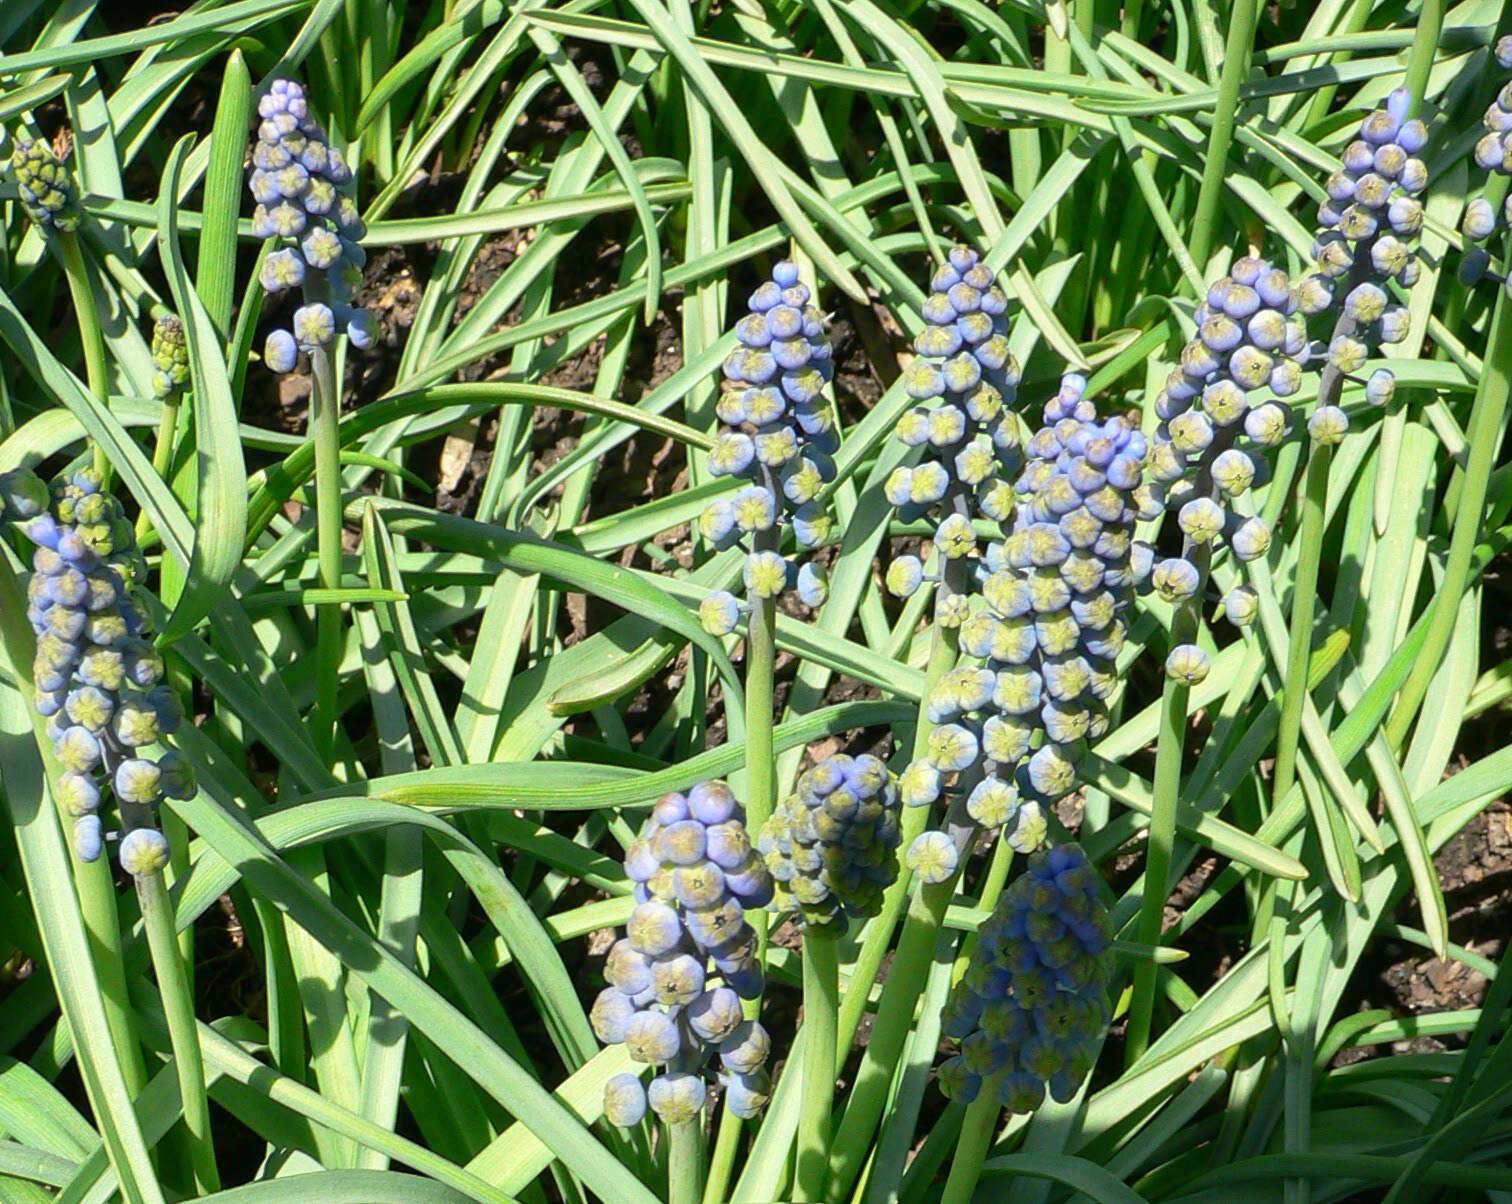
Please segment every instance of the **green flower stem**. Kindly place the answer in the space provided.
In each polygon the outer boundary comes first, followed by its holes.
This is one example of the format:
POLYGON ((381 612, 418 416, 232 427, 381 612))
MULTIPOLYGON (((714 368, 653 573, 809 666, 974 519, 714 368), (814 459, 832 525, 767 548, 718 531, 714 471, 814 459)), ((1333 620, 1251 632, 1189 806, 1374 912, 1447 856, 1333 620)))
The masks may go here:
POLYGON ((831 1111, 835 1085, 838 1000, 838 966, 837 933, 831 928, 808 927, 804 932, 802 965, 804 1049, 794 1200, 800 1202, 825 1200, 824 1190, 830 1145, 831 1111))
POLYGON ((889 972, 876 1008, 873 1026, 845 1108, 835 1129, 826 1200, 844 1199, 862 1170, 869 1151, 872 1135, 887 1106, 900 1055, 912 1026, 920 986, 933 960, 945 911, 954 894, 977 828, 964 819, 964 806, 957 802, 945 826, 957 845, 959 860, 956 874, 943 883, 922 886, 912 897, 889 972))
POLYGON ((690 1121, 664 1126, 668 1141, 669 1204, 698 1204, 702 1197, 702 1157, 703 1131, 701 1116, 690 1121))
POLYGON ((702 1196, 703 1204, 723 1204, 733 1170, 743 1122, 726 1107, 722 1107, 717 1135, 702 1196))
MULTIPOLYGON (((912 1022, 914 999, 909 993, 927 972, 941 923, 960 871, 949 881, 910 892, 911 874, 904 865, 895 884, 884 894, 882 910, 873 921, 857 957, 838 1023, 840 1049, 848 1049, 860 1022, 870 992, 900 913, 907 907, 907 913, 856 1080, 837 1128, 830 1160, 827 1199, 842 1199, 862 1170, 872 1134, 885 1107, 893 1074, 912 1022)), ((957 663, 959 652, 959 629, 934 626, 911 757, 923 755, 932 726, 925 711, 932 686, 957 663)), ((969 590, 971 566, 964 558, 944 562, 939 588, 942 598, 969 590)), ((904 808, 901 847, 905 850, 928 822, 929 807, 904 808)), ((960 845, 962 866, 971 837, 968 833, 960 845)))
POLYGON ((1232 144, 1239 89, 1250 68, 1259 0, 1236 0, 1231 7, 1228 32, 1204 167, 1191 228, 1191 256, 1201 271, 1213 244, 1219 205, 1226 177, 1228 152, 1232 144))
POLYGON ((1411 98, 1410 110, 1415 116, 1420 110, 1433 64, 1437 54, 1444 18, 1444 0, 1423 0, 1416 18, 1414 40, 1409 54, 1405 82, 1411 98))
POLYGON ((975 1191, 996 1127, 1001 1110, 996 1091, 996 1075, 983 1081, 977 1096, 967 1108, 957 1140, 948 1177, 941 1196, 941 1204, 969 1204, 975 1191))
MULTIPOLYGON (((898 878, 885 893, 880 911, 869 926, 853 966, 850 984, 839 1013, 839 1042, 842 1049, 849 1048, 859 1027, 873 983, 890 944, 895 927, 910 897, 911 872, 901 864, 898 878)), ((959 653, 959 629, 935 626, 932 630, 930 658, 926 670, 911 756, 916 759, 925 752, 932 725, 928 722, 924 702, 942 675, 955 666, 959 653)), ((912 807, 904 809, 900 847, 905 850, 922 831, 929 818, 929 807, 912 807)), ((966 565, 962 562, 947 562, 941 589, 960 589, 965 585, 966 565)))
MULTIPOLYGON (((174 391, 164 402, 157 432, 152 462, 155 475, 160 479, 167 481, 175 446, 182 395, 179 391, 174 391)), ((135 533, 139 544, 143 540, 152 524, 145 508, 139 515, 135 525, 135 533)))
MULTIPOLYGON (((91 393, 102 403, 109 403, 109 378, 105 346, 91 279, 85 263, 77 232, 58 231, 56 237, 69 286, 76 317, 85 364, 87 383, 91 393)), ((109 462, 97 444, 94 449, 94 468, 103 474, 109 472, 109 462)))
POLYGON ((1302 510, 1297 559, 1294 573, 1287 662, 1277 740, 1277 749, 1273 782, 1273 798, 1278 801, 1285 797, 1295 780, 1295 767, 1300 738, 1317 595, 1317 585, 1322 547, 1328 479, 1333 447, 1323 444, 1311 447, 1301 500, 1302 510))
POLYGON ((776 649, 775 633, 776 607, 774 598, 751 598, 746 661, 746 781, 748 797, 745 802, 748 828, 754 835, 759 832, 776 807, 775 758, 772 733, 774 717, 773 690, 776 649))
POLYGON ((1466 434, 1468 449, 1443 577, 1435 596, 1423 651, 1415 661, 1384 730, 1391 748, 1399 750, 1448 646, 1469 575, 1473 553, 1481 527, 1488 486, 1500 430, 1507 413, 1509 386, 1512 382, 1512 331, 1509 327, 1506 290, 1499 290, 1487 342, 1489 351, 1481 372, 1466 434))
MULTIPOLYGON (((1152 946, 1159 945, 1176 831, 1176 811, 1180 790, 1190 688, 1168 675, 1163 685, 1153 786, 1153 807, 1149 822, 1143 897, 1134 940, 1152 946)), ((1135 963, 1126 1045, 1126 1065, 1133 1065, 1148 1047, 1153 1013, 1158 965, 1153 959, 1135 963)), ((1192 642, 1198 630, 1200 602, 1208 573, 1211 545, 1192 546, 1189 541, 1182 554, 1198 568, 1199 588, 1190 599, 1180 605, 1173 616, 1169 646, 1192 642)))
POLYGON ((173 907, 161 873, 136 877, 137 893, 167 1023, 179 1087, 184 1125, 187 1131, 191 1166, 198 1195, 219 1190, 220 1185, 211 1132, 203 1064, 192 991, 179 950, 173 907))
MULTIPOLYGON (((310 355, 313 372, 310 428, 315 450, 316 510, 319 578, 323 588, 339 589, 341 577, 342 488, 339 423, 340 398, 333 365, 328 349, 318 348, 310 355)), ((341 644, 340 603, 327 603, 317 606, 316 694, 313 716, 314 744, 328 758, 334 753, 338 678, 341 644)))
MULTIPOLYGON (((124 972, 118 906, 111 869, 105 854, 90 863, 79 859, 72 840, 66 839, 75 887, 102 996, 102 1003, 116 1056, 127 1089, 134 1098, 146 1087, 147 1079, 141 1046, 135 1027, 124 972)), ((6 643, 19 692, 29 700, 34 690, 31 671, 35 650, 35 638, 27 621, 25 594, 6 553, 0 549, 0 637, 6 643)), ((60 771, 44 721, 34 708, 28 707, 36 741, 51 785, 60 771)), ((66 817, 60 816, 66 833, 68 825, 66 817)))

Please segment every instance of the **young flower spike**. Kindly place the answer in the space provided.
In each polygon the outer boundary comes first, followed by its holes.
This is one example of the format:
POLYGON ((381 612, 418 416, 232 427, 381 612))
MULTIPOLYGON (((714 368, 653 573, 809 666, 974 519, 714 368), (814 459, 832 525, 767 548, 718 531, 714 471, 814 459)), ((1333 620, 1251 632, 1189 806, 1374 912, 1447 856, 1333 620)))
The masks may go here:
POLYGON ((182 323, 174 314, 163 314, 154 323, 151 347, 154 392, 160 400, 165 400, 187 386, 190 376, 187 344, 182 323))
POLYGON ((643 1091, 638 1075, 617 1075, 605 1085, 605 1116, 622 1127, 638 1123, 647 1106, 669 1124, 691 1119, 705 1103, 704 1064, 718 1057, 728 1084, 730 1109, 743 1117, 753 1115, 766 1100, 756 1082, 771 1044, 760 1024, 743 1019, 741 1000, 759 997, 763 983, 754 931, 744 918, 745 909, 763 907, 772 899, 772 879, 751 844, 742 809, 723 782, 708 782, 659 798, 639 835, 625 850, 625 866, 637 905, 626 926, 626 936, 611 947, 604 970, 608 985, 594 1002, 589 1019, 598 1038, 606 1044, 624 1043, 635 1060, 666 1068, 643 1091))
POLYGON ((294 314, 291 330, 273 330, 265 342, 264 359, 271 370, 281 373, 292 370, 300 350, 311 352, 329 345, 341 330, 359 350, 372 345, 375 329, 371 313, 351 304, 352 293, 361 281, 366 256, 360 244, 365 230, 350 192, 353 174, 320 125, 312 119, 304 89, 292 80, 276 79, 258 102, 259 123, 248 185, 256 203, 252 220, 255 234, 271 244, 259 271, 259 282, 269 295, 300 288, 306 302, 294 314))
POLYGON ((780 552, 783 535, 790 531, 801 550, 828 542, 830 518, 818 499, 825 484, 836 476, 831 456, 838 445, 838 433, 822 390, 833 375, 832 352, 822 317, 792 262, 784 260, 773 266, 771 277, 750 296, 746 314, 734 327, 739 344, 723 364, 724 389, 715 408, 720 424, 708 457, 708 468, 714 476, 732 476, 747 484, 711 502, 699 521, 700 532, 720 549, 740 544, 749 552, 744 578, 748 598, 773 598, 792 587, 806 606, 819 606, 826 592, 821 572, 806 563, 796 570, 780 552))
POLYGON ((72 231, 76 229, 81 218, 76 189, 71 177, 63 163, 59 161, 47 143, 17 137, 11 156, 11 166, 22 205, 31 221, 42 230, 72 231))
POLYGON ((83 470, 51 489, 25 470, 0 477, 5 519, 25 522, 24 532, 35 545, 34 571, 26 581, 28 618, 38 638, 33 666, 35 709, 45 720, 62 773, 56 784, 56 801, 73 825, 74 846, 81 860, 94 860, 102 852, 104 833, 99 811, 107 788, 117 799, 126 836, 121 845, 122 868, 137 875, 157 873, 167 861, 167 842, 151 823, 152 811, 165 797, 192 798, 194 777, 179 753, 153 750, 180 725, 180 710, 172 691, 163 683, 164 661, 146 638, 147 619, 131 592, 146 571, 130 524, 116 499, 102 491, 99 474, 83 470))
POLYGON ((781 802, 763 827, 757 847, 774 879, 806 924, 821 926, 843 923, 845 916, 871 916, 880 908, 882 893, 897 878, 900 836, 898 792, 895 779, 881 759, 868 755, 853 757, 837 753, 800 775, 794 793, 781 802))
POLYGON ((1112 926, 1096 891, 1096 874, 1079 845, 1064 845, 1034 855, 1026 871, 1003 893, 990 919, 982 926, 976 950, 964 976, 953 990, 944 1017, 944 1033, 960 1041, 960 1053, 939 1067, 940 1088, 953 1099, 967 1101, 989 1088, 1008 1111, 1028 1112, 1039 1106, 1047 1091, 1056 1102, 1069 1102, 1089 1073, 1111 1012, 1106 993, 1112 926))

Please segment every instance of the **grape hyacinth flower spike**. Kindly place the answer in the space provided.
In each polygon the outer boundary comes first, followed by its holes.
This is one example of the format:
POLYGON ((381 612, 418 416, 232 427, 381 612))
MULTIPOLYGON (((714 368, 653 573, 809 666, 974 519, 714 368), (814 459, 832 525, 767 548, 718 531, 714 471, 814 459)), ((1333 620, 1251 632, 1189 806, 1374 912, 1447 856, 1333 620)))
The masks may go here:
MULTIPOLYGON (((920 452, 916 463, 895 468, 885 482, 885 494, 905 521, 926 517, 933 527, 932 542, 941 562, 942 586, 936 597, 936 621, 945 627, 958 627, 966 616, 967 577, 979 550, 972 521, 978 514, 998 522, 1010 518, 1014 502, 1010 480, 1021 464, 1017 426, 1009 408, 1020 380, 1019 366, 1009 350, 1005 313, 1008 302, 994 275, 972 248, 957 244, 930 280, 930 293, 921 310, 924 325, 914 341, 915 356, 904 370, 904 387, 916 404, 899 419, 896 437, 920 452)), ((918 556, 897 557, 888 568, 885 584, 897 596, 910 596, 924 581, 924 567, 918 556)))
POLYGON ((259 123, 248 184, 256 203, 252 221, 254 234, 270 243, 259 272, 259 282, 269 295, 299 288, 304 303, 294 312, 291 329, 276 329, 267 336, 263 358, 272 371, 285 374, 294 368, 299 352, 326 348, 340 331, 346 333, 353 346, 364 350, 373 344, 377 332, 371 312, 351 304, 352 294, 361 281, 366 256, 360 244, 365 230, 351 192, 352 174, 339 149, 331 145, 324 129, 311 117, 304 88, 291 80, 275 79, 258 102, 259 123))
POLYGON ((794 790, 770 816, 759 836, 758 849, 779 889, 778 907, 795 909, 805 925, 824 926, 843 924, 846 917, 870 917, 880 909, 883 891, 897 878, 900 835, 898 793, 894 776, 877 756, 836 754, 801 774, 794 790))
MULTIPOLYGON (((1100 421, 1080 375, 1068 374, 1044 411, 1042 425, 1026 445, 1028 461, 1012 487, 1017 497, 1008 536, 987 549, 981 592, 987 605, 961 625, 960 648, 971 659, 942 675, 926 694, 927 717, 934 725, 925 754, 907 767, 900 782, 905 803, 924 806, 947 794, 961 796, 973 823, 1002 831, 1015 851, 1032 852, 1044 840, 1046 810, 1075 788, 1081 753, 1108 725, 1105 701, 1116 683, 1114 660, 1124 644, 1134 583, 1143 575, 1149 557, 1133 543, 1134 495, 1141 483, 1146 439, 1123 415, 1100 421)), ((937 833, 925 833, 909 848, 910 861, 948 874, 953 869, 937 833)))
POLYGON ((33 669, 35 710, 43 717, 62 771, 54 787, 59 807, 73 822, 73 845, 81 861, 100 857, 106 835, 100 812, 107 793, 116 799, 124 833, 120 847, 120 864, 134 876, 156 873, 167 863, 167 842, 153 824, 153 810, 164 798, 189 799, 195 792, 194 774, 180 753, 161 747, 182 720, 177 699, 164 682, 164 661, 145 637, 148 619, 133 597, 133 588, 145 574, 145 565, 118 500, 102 491, 99 474, 84 470, 50 489, 32 472, 21 470, 0 476, 5 519, 24 522, 23 531, 35 546, 32 574, 26 579, 27 616, 37 638, 33 669))
POLYGON ((76 188, 64 163, 59 160, 46 142, 18 137, 12 151, 10 163, 22 205, 31 221, 42 231, 73 232, 82 218, 76 188))
POLYGON ((1112 1011, 1107 994, 1112 926, 1096 889, 1096 873, 1078 844, 1044 850, 1031 858, 1028 867, 1001 896, 990 919, 980 928, 978 944, 965 974, 953 990, 944 1014, 944 1033, 960 1042, 960 1053, 941 1064, 937 1073, 941 1089, 949 1097, 966 1104, 989 1090, 1003 1108, 1020 1113, 1034 1111, 1048 1094, 1059 1103, 1069 1102, 1086 1079, 1112 1011))
POLYGON ((790 563, 780 551, 784 534, 790 529, 801 553, 828 541, 831 517, 819 499, 825 484, 836 477, 832 456, 838 445, 838 432, 822 390, 833 376, 832 350, 822 317, 791 260, 773 266, 772 275, 749 298, 746 315, 735 326, 738 345, 723 364, 724 387, 716 407, 720 426, 708 456, 709 472, 745 481, 740 488, 711 502, 698 520, 701 533, 720 549, 741 545, 749 553, 742 576, 746 601, 724 590, 711 594, 700 608, 701 622, 711 634, 728 635, 753 600, 772 600, 791 587, 805 605, 816 609, 825 599, 828 587, 821 569, 815 562, 790 563))
POLYGON ((733 1114, 752 1117, 764 1106, 770 1090, 765 1064, 771 1041, 759 1022, 744 1019, 741 1000, 759 998, 763 985, 755 932, 745 920, 745 910, 764 907, 772 898, 772 881, 746 830, 744 814, 729 788, 720 782, 708 782, 659 798, 638 837, 626 847, 625 864, 637 903, 622 938, 610 949, 604 973, 609 983, 593 1003, 589 1021, 604 1044, 625 1044, 633 1060, 664 1068, 644 1089, 637 1074, 616 1075, 605 1086, 605 1116, 620 1126, 636 1125, 649 1107, 664 1123, 677 1124, 693 1119, 706 1102, 705 1064, 715 1060, 733 1114))

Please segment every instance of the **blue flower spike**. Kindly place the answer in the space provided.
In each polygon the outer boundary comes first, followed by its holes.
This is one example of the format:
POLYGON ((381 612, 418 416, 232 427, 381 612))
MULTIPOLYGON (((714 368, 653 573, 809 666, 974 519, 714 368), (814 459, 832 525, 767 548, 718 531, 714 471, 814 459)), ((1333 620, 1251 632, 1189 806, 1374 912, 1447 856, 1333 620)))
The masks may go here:
POLYGON ((606 1044, 624 1044, 633 1059, 662 1069, 644 1089, 637 1074, 619 1074, 605 1084, 605 1116, 624 1128, 638 1123, 648 1108, 667 1124, 681 1123, 698 1115, 706 1100, 705 1065, 717 1061, 732 1112, 746 1117, 755 1115, 766 1100, 757 1082, 771 1044, 758 1022, 745 1020, 741 1001, 759 997, 763 984, 755 931, 745 919, 746 910, 765 907, 773 897, 773 882, 747 831, 744 812, 725 783, 715 781, 660 797, 636 839, 626 847, 624 864, 637 904, 627 923, 625 936, 610 949, 604 970, 608 985, 595 1000, 588 1017, 597 1037, 606 1044))
MULTIPOLYGON (((940 677, 925 700, 927 717, 935 724, 923 756, 908 766, 900 780, 902 798, 910 805, 929 805, 944 795, 963 796, 967 813, 977 825, 1002 831, 1014 849, 1028 854, 1044 839, 1046 810, 1077 787, 1076 767, 1087 744, 1107 730, 1106 700, 1115 683, 1114 660, 1124 645, 1134 584, 1148 571, 1132 533, 1147 452, 1146 439, 1123 415, 1100 419, 1080 375, 1068 374, 1044 410, 1042 425, 1024 446, 1026 461, 1009 490, 1016 500, 1007 515, 1008 537, 988 546, 979 571, 985 607, 965 619, 959 631, 963 663, 940 677)), ((911 846, 908 860, 931 869, 943 863, 945 840, 911 846)))
MULTIPOLYGON (((904 386, 916 405, 902 415, 896 427, 897 438, 918 452, 918 462, 893 469, 883 491, 905 522, 924 518, 930 524, 932 541, 943 563, 977 560, 981 551, 970 519, 979 513, 999 521, 1008 517, 1013 505, 1011 481, 1023 462, 1018 430, 1011 408, 1020 380, 1020 369, 1009 348, 1006 319, 1007 300, 993 273, 970 246, 956 245, 934 275, 921 314, 924 324, 914 342, 915 357, 904 370, 904 386)), ((923 583, 922 565, 915 556, 895 559, 886 572, 886 587, 897 596, 909 596, 923 583)), ((966 616, 953 591, 940 592, 936 621, 958 627, 966 616)))
POLYGON ((884 762, 875 756, 835 754, 801 774, 794 792, 778 804, 759 836, 758 849, 779 889, 777 907, 796 912, 804 924, 819 927, 844 925, 846 917, 870 917, 880 909, 883 891, 897 878, 900 837, 898 784, 884 762))
POLYGON ((373 346, 377 330, 371 313, 351 303, 353 292, 361 282, 366 256, 360 244, 366 231, 351 195, 352 173, 339 150, 332 145, 324 129, 312 118, 304 89, 294 81, 275 78, 258 102, 259 121, 248 186, 256 203, 252 220, 254 234, 270 243, 257 275, 263 290, 271 295, 300 289, 304 303, 295 312, 290 329, 274 329, 265 340, 263 359, 270 370, 281 374, 294 370, 299 352, 321 351, 343 331, 358 350, 373 346))
POLYGON ((158 873, 168 861, 168 843, 152 822, 154 810, 164 798, 192 798, 195 791, 194 775, 180 754, 161 747, 182 721, 177 699, 164 683, 164 661, 147 638, 148 618, 132 594, 147 571, 130 524, 117 500, 101 489, 101 477, 92 470, 79 471, 51 488, 27 469, 0 475, 0 508, 6 521, 19 521, 34 546, 33 571, 26 579, 27 617, 37 638, 33 668, 35 709, 44 719, 62 772, 54 793, 60 809, 72 823, 75 852, 84 861, 96 860, 103 852, 106 836, 101 811, 108 793, 119 805, 124 833, 118 854, 124 870, 139 877, 158 873))
POLYGON ((1026 870, 1003 893, 989 920, 980 929, 977 947, 964 976, 953 990, 944 1014, 944 1033, 960 1042, 960 1053, 939 1066, 939 1084, 948 1097, 965 1102, 990 1089, 1009 1112, 1028 1112, 1039 1106, 1046 1094, 1062 1104, 1073 1098, 1089 1074, 1112 1011, 1106 994, 1113 926, 1097 892, 1097 874, 1078 845, 1066 844, 1033 855, 1026 870))
POLYGON ((833 376, 832 350, 822 316, 792 261, 782 260, 748 300, 747 312, 734 327, 738 345, 723 363, 724 387, 716 406, 719 427, 707 460, 710 473, 744 482, 740 489, 709 502, 698 522, 699 532, 719 549, 741 545, 749 554, 743 575, 747 598, 776 598, 791 589, 805 606, 816 609, 827 597, 827 585, 820 567, 802 558, 803 552, 830 542, 832 521, 820 499, 825 485, 836 478, 832 455, 838 446, 838 433, 829 404, 821 392, 833 376), (791 564, 780 548, 789 533, 800 552, 798 564, 791 564))

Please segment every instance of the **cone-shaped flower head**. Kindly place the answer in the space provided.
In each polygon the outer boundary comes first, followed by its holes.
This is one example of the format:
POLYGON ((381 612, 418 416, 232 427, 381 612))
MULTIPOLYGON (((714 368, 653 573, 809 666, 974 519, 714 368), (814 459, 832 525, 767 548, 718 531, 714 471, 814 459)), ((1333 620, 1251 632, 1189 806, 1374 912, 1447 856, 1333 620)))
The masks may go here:
POLYGON ((174 315, 166 314, 159 317, 154 324, 151 347, 154 391, 158 399, 165 399, 183 390, 191 379, 187 345, 182 322, 174 315))
MULTIPOLYGON (((699 520, 700 533, 721 549, 740 543, 750 554, 743 576, 747 597, 772 598, 792 587, 806 606, 821 605, 826 592, 822 571, 810 562, 797 569, 779 551, 783 536, 790 530, 800 550, 815 547, 828 541, 831 519, 819 499, 824 485, 836 476, 831 456, 838 445, 838 433, 823 389, 833 375, 832 350, 822 318, 792 261, 781 261, 748 300, 747 311, 734 328, 739 344, 723 363, 724 386, 716 410, 720 425, 707 461, 710 473, 746 482, 740 488, 711 502, 699 520)), ((734 619, 724 604, 702 616, 708 630, 721 634, 733 629, 734 619)))
MULTIPOLYGON (((744 917, 745 909, 763 907, 773 898, 772 881, 747 832, 743 811, 723 782, 707 782, 660 798, 639 835, 626 849, 625 864, 637 904, 626 925, 626 935, 611 948, 604 967, 608 985, 594 1002, 589 1019, 598 1038, 607 1044, 624 1043, 635 1060, 666 1068, 643 1092, 637 1076, 618 1075, 606 1085, 605 1113, 615 1124, 637 1123, 647 1105, 669 1124, 690 1118, 704 1105, 703 1065, 727 1051, 769 1042, 759 1024, 745 1020, 741 1000, 759 997, 763 982, 755 933, 744 917)), ((723 1072, 757 1073, 766 1057, 764 1052, 746 1069, 723 1060, 723 1072)), ((731 1084, 731 1109, 738 1095, 731 1084)))
POLYGON ((795 909, 807 925, 843 924, 845 916, 871 916, 879 909, 883 891, 897 878, 900 835, 897 783, 884 762, 870 754, 854 757, 837 753, 800 775, 794 792, 779 804, 761 831, 758 848, 782 892, 778 902, 795 909))
MULTIPOLYGON (((894 469, 885 483, 886 495, 906 521, 927 516, 934 529, 933 542, 942 559, 953 560, 980 554, 970 518, 978 512, 1002 522, 1011 514, 1013 495, 1009 482, 1022 464, 1017 427, 1010 409, 1020 378, 1019 366, 1010 352, 1005 314, 1008 301, 991 271, 970 247, 957 245, 934 275, 921 314, 924 324, 914 341, 915 357, 904 370, 904 387, 917 404, 899 419, 896 436, 919 451, 915 462, 894 469)), ((892 592, 906 597, 923 581, 917 561, 909 557, 900 571, 889 570, 886 583, 892 592)))
POLYGON ((261 285, 270 295, 301 288, 306 304, 297 309, 291 330, 275 330, 268 335, 263 356, 272 371, 292 371, 299 350, 310 351, 328 344, 342 331, 359 350, 373 345, 376 329, 371 313, 351 304, 352 293, 361 281, 366 256, 360 244, 366 231, 351 193, 352 172, 310 112, 304 89, 293 81, 278 78, 258 101, 259 122, 248 185, 256 203, 252 221, 255 234, 271 243, 258 274, 261 285))
POLYGON ((50 490, 34 474, 24 471, 0 476, 0 495, 6 520, 25 520, 24 532, 35 545, 33 572, 27 580, 28 618, 38 638, 33 666, 35 708, 44 718, 63 772, 57 784, 57 803, 74 822, 74 844, 81 859, 93 860, 101 853, 104 832, 99 812, 107 789, 119 802, 127 835, 121 846, 122 865, 133 874, 157 873, 166 859, 167 843, 151 824, 151 811, 164 797, 187 798, 194 794, 193 774, 178 753, 159 747, 181 722, 177 699, 163 681, 163 660, 146 638, 147 618, 133 599, 133 588, 146 572, 131 526, 116 499, 102 491, 98 474, 83 470, 50 490))
POLYGON ((23 207, 33 223, 45 230, 53 229, 66 232, 76 229, 81 217, 76 188, 64 164, 60 162, 46 142, 18 138, 11 153, 11 167, 23 207))
POLYGON ((1142 569, 1132 538, 1134 493, 1141 484, 1145 437, 1121 415, 1102 420, 1084 394, 1085 380, 1072 374, 1044 410, 1044 423, 1026 445, 1028 460, 1014 485, 1016 499, 1008 538, 988 548, 981 591, 987 605, 962 625, 959 645, 969 660, 942 676, 926 698, 927 716, 934 725, 926 752, 903 773, 899 786, 905 804, 924 805, 950 790, 965 793, 968 814, 982 826, 1003 829, 1013 848, 1026 853, 1040 846, 1045 832, 1044 809, 1077 787, 1076 767, 1087 742, 1107 730, 1106 698, 1115 684, 1114 661, 1126 638, 1125 612, 1142 569))
POLYGON ((1078 845, 1064 845, 1035 854, 1025 872, 1002 894, 990 920, 980 929, 978 946, 966 973, 953 990, 944 1015, 944 1032, 959 1041, 961 1052, 939 1068, 940 1088, 953 1099, 971 1100, 984 1088, 993 1090, 1004 1107, 1015 1112, 1031 1112, 1048 1093, 1060 1103, 1070 1100, 1089 1073, 1111 1012, 1106 990, 1112 927, 1096 890, 1096 873, 1078 845))

